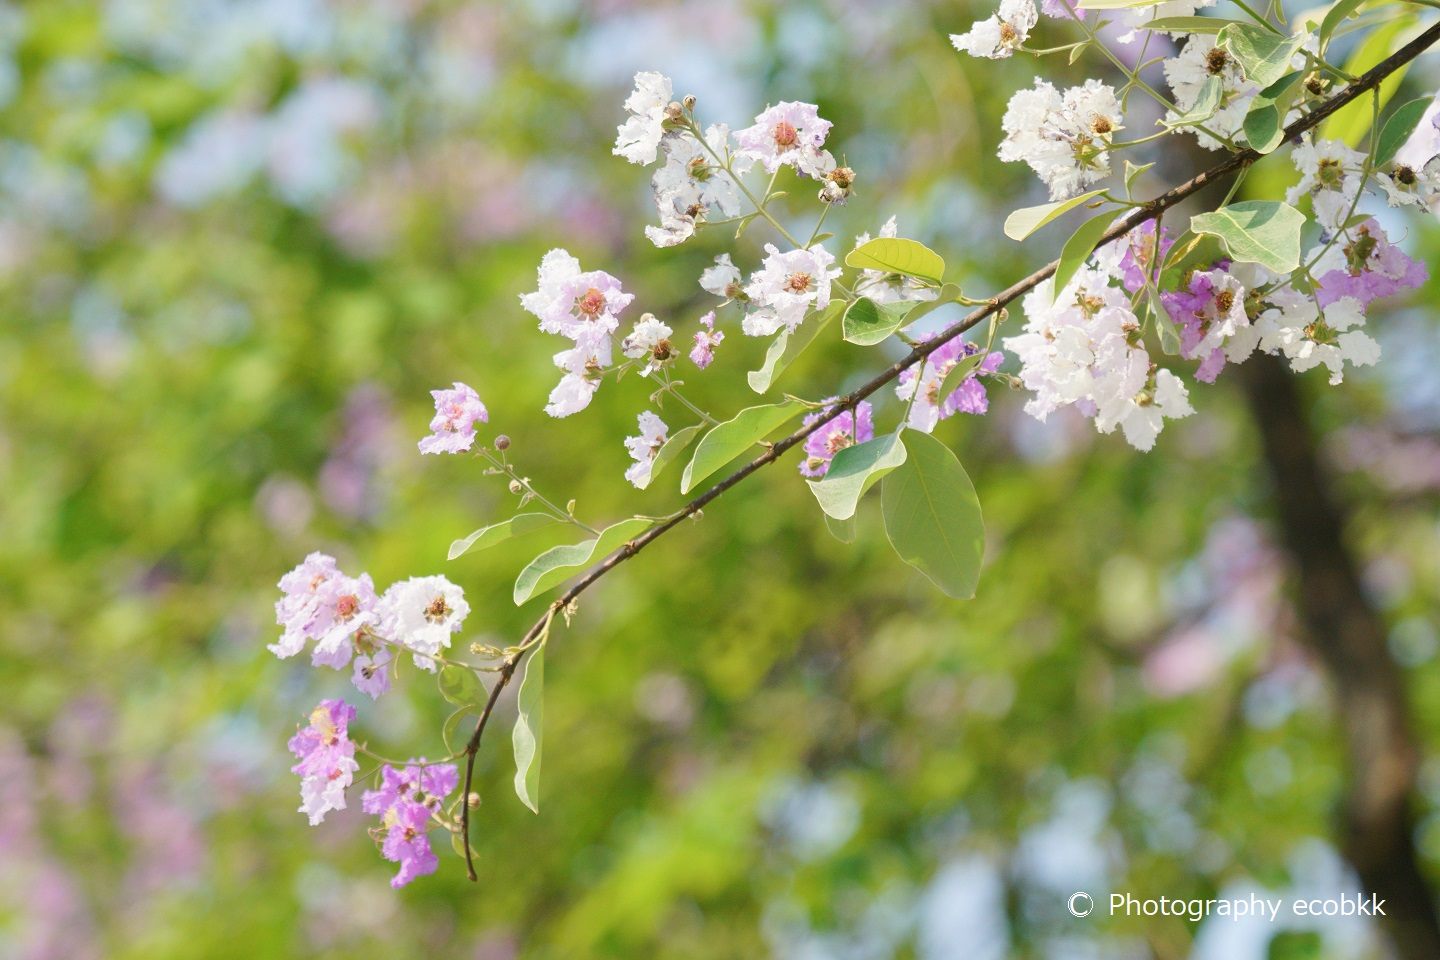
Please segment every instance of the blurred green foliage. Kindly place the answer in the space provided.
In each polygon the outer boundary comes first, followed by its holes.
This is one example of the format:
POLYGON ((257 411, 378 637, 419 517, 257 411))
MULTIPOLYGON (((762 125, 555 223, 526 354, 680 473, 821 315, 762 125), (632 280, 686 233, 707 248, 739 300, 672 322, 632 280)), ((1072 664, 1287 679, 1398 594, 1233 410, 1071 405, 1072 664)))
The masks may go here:
MULTIPOLYGON (((550 639, 541 815, 530 814, 511 793, 510 696, 479 762, 478 885, 444 849, 441 872, 394 894, 356 808, 312 830, 300 815, 284 741, 318 698, 349 689, 342 677, 268 656, 275 580, 314 548, 378 582, 440 571, 465 587, 473 610, 464 639, 511 643, 537 614, 509 602, 521 546, 444 560, 450 540, 508 515, 513 497, 470 458, 419 458, 431 389, 461 379, 477 387, 526 474, 597 522, 675 507, 677 474, 638 494, 620 479, 646 382, 608 383, 586 413, 557 423, 542 415, 553 347, 515 303, 551 244, 622 276, 649 310, 689 325, 705 304, 694 278, 729 238, 706 236, 674 252, 648 246, 645 173, 608 155, 621 100, 635 69, 668 70, 706 118, 740 124, 769 100, 814 99, 837 127, 831 143, 861 175, 857 197, 832 223, 841 242, 895 214, 981 296, 1057 252, 1064 230, 1015 245, 998 231, 1008 210, 1042 199, 1027 174, 992 157, 1005 100, 1034 65, 961 61, 945 42, 972 14, 927 3, 570 4, 52 0, 0 7, 0 678, 6 852, 0 869, 0 951, 27 957, 406 957, 1065 956, 1184 956, 1197 931, 1181 918, 1073 921, 1063 906, 1073 888, 1203 897, 1245 882, 1278 889, 1324 872, 1342 771, 1324 683, 1295 645, 1282 561, 1268 541, 1269 492, 1242 402, 1226 383, 1194 392, 1199 416, 1171 425, 1148 457, 1063 417, 1041 428, 996 389, 989 417, 951 419, 937 433, 965 463, 985 507, 988 561, 975 601, 949 601, 889 553, 873 496, 862 503, 856 544, 836 544, 790 462, 746 482, 583 598, 575 623, 550 639)), ((1440 726, 1436 602, 1440 584, 1433 285, 1387 315, 1383 368, 1336 391, 1304 378, 1354 516, 1351 535, 1410 672, 1423 739, 1433 753, 1440 726)), ((445 701, 411 670, 397 693, 361 708, 358 731, 385 754, 437 754, 445 701)), ((866 378, 878 360, 836 334, 787 371, 781 388, 823 397, 866 378)), ((737 410, 765 346, 731 331, 715 366, 687 385, 708 409, 737 410)), ((1422 841, 1428 869, 1440 869, 1440 767, 1430 758, 1422 841)), ((1410 221, 1411 252, 1440 263, 1437 223, 1410 221)), ((1142 180, 1156 187, 1186 168, 1167 157, 1142 180)), ((1303 931, 1271 955, 1312 955, 1303 931)), ((738 245, 748 264, 764 238, 757 226, 738 245)))

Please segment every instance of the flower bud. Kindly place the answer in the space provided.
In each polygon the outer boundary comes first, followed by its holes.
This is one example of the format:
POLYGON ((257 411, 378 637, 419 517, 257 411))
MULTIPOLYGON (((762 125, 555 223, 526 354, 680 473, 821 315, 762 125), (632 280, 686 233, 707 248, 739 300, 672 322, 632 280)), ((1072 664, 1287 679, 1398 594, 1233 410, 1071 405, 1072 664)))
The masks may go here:
POLYGON ((683 117, 684 109, 680 103, 676 101, 671 101, 666 106, 664 110, 666 118, 672 121, 680 121, 683 117))
POLYGON ((496 437, 494 441, 495 448, 500 451, 505 451, 510 447, 511 441, 508 435, 501 434, 496 437))
POLYGON ((683 108, 687 111, 693 111, 697 102, 697 98, 693 95, 686 95, 682 101, 683 108))
POLYGON ((853 186, 856 178, 855 171, 847 166, 838 166, 828 174, 828 179, 838 187, 847 190, 853 186))
POLYGON ((518 495, 524 491, 523 485, 517 480, 512 479, 509 484, 509 489, 511 493, 518 495))
POLYGON ((467 804, 471 809, 475 809, 479 807, 481 803, 480 793, 473 791, 467 795, 467 804))

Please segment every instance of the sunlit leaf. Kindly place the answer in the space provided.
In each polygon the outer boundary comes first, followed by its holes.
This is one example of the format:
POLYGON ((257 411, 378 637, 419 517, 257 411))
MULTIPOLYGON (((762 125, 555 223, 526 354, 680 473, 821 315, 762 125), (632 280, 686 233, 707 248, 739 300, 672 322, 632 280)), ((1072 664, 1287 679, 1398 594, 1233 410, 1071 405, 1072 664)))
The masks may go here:
POLYGON ((802 412, 803 406, 788 400, 777 404, 756 406, 744 409, 731 419, 715 426, 702 437, 682 477, 681 492, 688 493, 698 484, 747 450, 782 425, 802 412))
POLYGON ((557 518, 549 514, 535 512, 520 514, 504 521, 478 529, 467 537, 452 541, 446 559, 453 560, 472 550, 481 550, 552 524, 558 522, 557 518))
POLYGON ((1095 190, 1068 199, 1016 210, 1007 217, 1004 226, 1006 236, 1018 241, 1023 240, 1065 213, 1091 200, 1105 191, 1095 190))
POLYGON ((812 343, 846 306, 845 301, 837 299, 832 301, 818 317, 808 318, 793 331, 785 330, 780 331, 767 350, 766 357, 760 369, 747 373, 747 383, 757 393, 765 393, 771 388, 785 369, 812 343))
POLYGON ((834 456, 824 478, 807 481, 823 512, 834 520, 846 520, 854 516, 859 500, 872 485, 906 460, 906 449, 898 434, 889 434, 841 450, 834 456))
POLYGON ((846 265, 853 268, 878 270, 887 273, 896 273, 940 284, 946 267, 943 258, 937 253, 917 241, 905 238, 888 238, 882 237, 870 240, 848 253, 845 259, 846 265))
POLYGON ((543 736, 543 696, 545 661, 545 644, 541 643, 528 657, 517 697, 518 714, 512 733, 512 742, 516 765, 514 785, 517 796, 525 805, 538 814, 539 783, 543 736))
POLYGON ((952 452, 932 435, 906 430, 902 436, 908 454, 906 460, 882 481, 882 508, 887 536, 898 555, 937 585, 946 595, 959 599, 974 597, 984 552, 984 530, 979 501, 971 481, 952 452))
POLYGON ((1060 292, 1085 262, 1118 214, 1118 211, 1105 211, 1083 223, 1068 240, 1062 250, 1053 279, 1052 299, 1060 292))
POLYGON ((540 554, 521 571, 514 586, 513 597, 516 605, 523 604, 537 593, 544 591, 568 578, 591 563, 607 555, 651 526, 651 520, 637 517, 621 521, 601 531, 599 536, 577 544, 556 546, 540 554))
POLYGON ((1296 209, 1281 201, 1241 201, 1192 218, 1191 227, 1196 233, 1214 235, 1221 241, 1232 258, 1242 261, 1258 263, 1275 272, 1283 274, 1293 271, 1299 265, 1301 232, 1306 218, 1296 209))

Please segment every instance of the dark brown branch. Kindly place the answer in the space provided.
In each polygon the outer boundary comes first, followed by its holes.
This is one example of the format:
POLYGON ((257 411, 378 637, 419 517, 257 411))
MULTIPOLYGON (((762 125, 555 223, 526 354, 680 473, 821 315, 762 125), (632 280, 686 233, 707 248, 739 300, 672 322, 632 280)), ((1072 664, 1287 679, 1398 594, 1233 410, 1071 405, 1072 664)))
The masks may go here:
POLYGON ((1304 640, 1328 673, 1343 721, 1350 775, 1342 812, 1343 853, 1368 891, 1386 900, 1384 921, 1401 957, 1407 960, 1440 959, 1440 919, 1415 853, 1413 799, 1419 754, 1413 735, 1402 676, 1388 650, 1385 625, 1366 597, 1356 565, 1344 539, 1345 513, 1333 496, 1318 455, 1315 438, 1295 382, 1277 358, 1263 355, 1251 359, 1239 371, 1272 480, 1272 498, 1283 541, 1293 561, 1304 640))
MULTIPOLYGON (((504 659, 489 700, 466 747, 465 803, 462 807, 462 829, 466 842, 467 872, 472 880, 477 879, 469 849, 469 793, 480 740, 501 690, 508 684, 529 645, 558 610, 567 606, 598 580, 752 474, 775 461, 827 424, 925 359, 930 353, 991 317, 1053 275, 1059 262, 1052 261, 950 326, 835 403, 811 423, 771 445, 767 451, 687 503, 679 511, 649 529, 579 577, 525 634, 519 650, 504 659)), ((1312 129, 1342 107, 1378 86, 1384 79, 1440 40, 1440 24, 1435 24, 1323 104, 1285 129, 1285 140, 1292 140, 1312 129)), ((1185 183, 1145 203, 1107 230, 1096 247, 1104 246, 1213 183, 1238 172, 1262 157, 1256 150, 1248 149, 1234 154, 1185 183)))

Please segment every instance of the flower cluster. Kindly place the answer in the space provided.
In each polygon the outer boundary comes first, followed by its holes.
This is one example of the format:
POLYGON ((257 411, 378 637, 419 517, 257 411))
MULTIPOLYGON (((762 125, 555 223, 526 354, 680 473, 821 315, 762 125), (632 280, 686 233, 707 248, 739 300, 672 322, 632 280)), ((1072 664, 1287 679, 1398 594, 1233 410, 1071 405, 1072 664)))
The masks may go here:
POLYGON ((1002 161, 1027 163, 1049 188, 1052 201, 1066 198, 1103 179, 1111 173, 1110 146, 1115 133, 1122 128, 1123 111, 1113 87, 1094 79, 1060 93, 1051 83, 1037 78, 1034 88, 1017 92, 1010 100, 1001 124, 1005 134, 997 154, 1002 161))
POLYGON ((345 794, 359 768, 354 758, 355 746, 348 736, 348 726, 357 712, 342 700, 328 699, 321 702, 310 714, 308 726, 299 729, 289 742, 288 748, 298 761, 291 770, 301 777, 301 804, 299 811, 308 815, 311 826, 322 822, 327 811, 346 809, 345 794))
POLYGON ((399 869, 391 881, 391 887, 398 888, 423 875, 435 873, 439 861, 429 844, 428 832, 432 827, 446 824, 439 816, 446 797, 455 790, 459 782, 457 767, 452 764, 427 764, 423 759, 412 761, 401 770, 385 763, 380 772, 380 788, 364 792, 361 808, 367 813, 380 816, 380 824, 372 832, 385 859, 399 864, 399 869))
POLYGON ((639 435, 626 438, 624 443, 634 462, 625 472, 626 479, 637 487, 642 488, 648 485, 654 460, 668 438, 668 427, 658 415, 648 410, 638 415, 639 435))
POLYGON ((358 689, 376 699, 389 688, 392 656, 396 648, 410 651, 416 666, 433 672, 438 651, 449 646, 451 633, 458 632, 469 610, 461 589, 442 576, 413 578, 393 584, 378 598, 368 573, 353 579, 339 570, 334 558, 317 551, 280 579, 281 598, 276 604, 277 623, 283 628, 281 639, 267 648, 282 660, 300 653, 307 641, 313 641, 312 664, 337 669, 352 667, 352 681, 358 689))
MULTIPOLYGON (((806 457, 801 462, 799 468, 802 475, 817 479, 825 476, 834 457, 845 448, 874 439, 873 411, 870 403, 861 401, 853 411, 846 411, 826 423, 807 437, 804 446, 806 457)), ((807 414, 803 425, 810 426, 832 409, 836 398, 829 398, 822 410, 807 414)))
POLYGON ((939 422, 957 413, 981 415, 988 411, 988 395, 979 375, 995 373, 1003 361, 1003 353, 991 352, 977 362, 951 390, 942 397, 946 381, 962 362, 981 353, 981 347, 955 338, 944 343, 930 354, 923 363, 902 372, 896 383, 896 395, 908 404, 907 426, 928 433, 933 431, 939 422))

